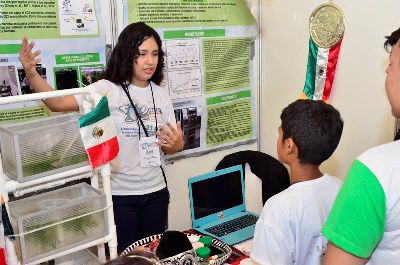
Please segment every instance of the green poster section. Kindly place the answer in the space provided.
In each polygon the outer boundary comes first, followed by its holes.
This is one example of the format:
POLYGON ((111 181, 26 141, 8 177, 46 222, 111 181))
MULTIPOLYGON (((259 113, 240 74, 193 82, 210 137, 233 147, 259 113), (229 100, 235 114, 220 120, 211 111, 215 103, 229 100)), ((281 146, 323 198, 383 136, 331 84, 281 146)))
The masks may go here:
POLYGON ((2 124, 15 123, 24 121, 28 121, 37 119, 42 118, 49 116, 49 109, 43 105, 35 107, 28 107, 21 109, 12 109, 8 110, 0 111, 0 125, 2 124))
POLYGON ((19 51, 21 47, 21 44, 2 44, 4 45, 0 45, 0 54, 18 54, 19 51))
POLYGON ((244 38, 242 39, 225 39, 203 40, 203 57, 205 72, 205 90, 206 94, 211 94, 220 92, 224 92, 243 87, 250 87, 250 81, 249 65, 250 61, 250 50, 251 38, 244 38))
POLYGON ((60 65, 61 64, 83 63, 93 62, 97 62, 96 63, 100 61, 100 54, 98 53, 85 53, 81 54, 69 54, 55 55, 56 63, 56 64, 60 65))
POLYGON ((29 0, 2 0, 0 3, 0 7, 2 18, 2 22, 0 25, 0 34, 2 35, 1 39, 19 39, 24 34, 29 36, 32 38, 60 38, 59 29, 58 10, 57 1, 29 0))
POLYGON ((207 99, 208 110, 207 113, 207 120, 206 143, 208 147, 213 147, 213 146, 231 142, 243 141, 251 138, 252 134, 252 118, 251 93, 250 91, 243 91, 227 95, 210 98, 207 99))
POLYGON ((164 31, 164 39, 176 39, 195 38, 202 38, 217 37, 221 37, 225 36, 225 29, 210 29, 208 30, 180 30, 164 31))
POLYGON ((142 21, 150 25, 155 28, 192 27, 238 26, 254 25, 254 20, 247 6, 246 1, 240 0, 171 0, 167 1, 163 0, 150 0, 142 1, 128 0, 128 11, 129 23, 138 21, 142 21))
MULTIPOLYGON (((82 29, 82 34, 76 33, 66 32, 61 29, 66 25, 60 25, 60 22, 79 25, 81 28, 80 22, 83 26, 85 21, 93 19, 91 14, 87 13, 87 15, 78 15, 74 12, 60 14, 59 11, 61 7, 66 4, 65 1, 49 0, 0 0, 0 20, 1 18, 0 29, 1 39, 11 40, 15 39, 19 39, 23 36, 28 36, 32 39, 55 39, 77 37, 85 35, 98 36, 96 29, 88 34, 82 29)), ((91 22, 95 24, 98 22, 91 22)))

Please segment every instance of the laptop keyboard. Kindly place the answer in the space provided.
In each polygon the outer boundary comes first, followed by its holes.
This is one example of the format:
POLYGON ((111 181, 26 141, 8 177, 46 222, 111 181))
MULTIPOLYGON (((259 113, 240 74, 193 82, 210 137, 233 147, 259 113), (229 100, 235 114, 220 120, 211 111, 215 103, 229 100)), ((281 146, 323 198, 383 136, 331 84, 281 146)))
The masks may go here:
POLYGON ((258 217, 250 214, 245 215, 237 218, 215 226, 206 229, 204 230, 219 237, 226 235, 239 230, 255 224, 257 221, 258 217))

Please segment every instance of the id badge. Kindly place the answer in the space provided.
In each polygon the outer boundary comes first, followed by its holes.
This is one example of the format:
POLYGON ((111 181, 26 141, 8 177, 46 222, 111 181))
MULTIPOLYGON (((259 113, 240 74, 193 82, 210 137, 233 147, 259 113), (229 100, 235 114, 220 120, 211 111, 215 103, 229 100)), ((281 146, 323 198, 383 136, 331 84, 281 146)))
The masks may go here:
POLYGON ((161 165, 160 150, 159 146, 157 145, 158 139, 155 137, 144 137, 139 140, 139 145, 140 163, 141 167, 154 167, 159 166, 161 165))

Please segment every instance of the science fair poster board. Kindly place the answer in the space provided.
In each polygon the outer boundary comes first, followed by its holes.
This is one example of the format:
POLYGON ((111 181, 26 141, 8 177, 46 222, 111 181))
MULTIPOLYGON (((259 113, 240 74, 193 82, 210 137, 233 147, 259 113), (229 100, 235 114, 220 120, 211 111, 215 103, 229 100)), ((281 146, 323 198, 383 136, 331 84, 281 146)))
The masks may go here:
POLYGON ((184 151, 168 158, 175 159, 182 156, 200 155, 215 150, 256 141, 256 121, 255 96, 253 82, 254 77, 253 60, 255 54, 254 41, 257 34, 256 22, 248 8, 245 0, 122 0, 124 15, 124 26, 137 21, 143 21, 157 30, 163 41, 163 47, 165 54, 165 79, 162 86, 168 89, 174 106, 176 119, 182 122, 185 144, 184 151))
MULTIPOLYGON (((0 97, 6 97, 34 92, 31 87, 23 69, 18 59, 18 53, 21 46, 21 40, 24 35, 31 41, 35 41, 35 48, 42 51, 40 57, 42 61, 36 68, 38 72, 49 84, 57 89, 67 89, 85 86, 97 80, 105 64, 105 35, 101 19, 100 0, 0 0, 0 97)), ((0 105, 0 124, 30 120, 48 116, 50 111, 39 101, 0 105)))

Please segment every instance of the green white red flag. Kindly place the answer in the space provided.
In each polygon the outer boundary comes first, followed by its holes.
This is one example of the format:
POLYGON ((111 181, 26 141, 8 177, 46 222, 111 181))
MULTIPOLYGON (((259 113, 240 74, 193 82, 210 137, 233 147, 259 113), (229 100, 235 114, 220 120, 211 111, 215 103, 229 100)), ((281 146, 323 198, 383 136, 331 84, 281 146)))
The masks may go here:
POLYGON ((84 146, 88 155, 91 166, 95 168, 107 163, 116 157, 119 151, 119 146, 116 134, 116 130, 112 119, 111 118, 107 99, 104 95, 102 98, 94 109, 79 119, 80 132, 84 146))
POLYGON ((307 68, 306 79, 303 91, 303 98, 308 98, 310 99, 327 101, 331 93, 332 87, 334 80, 335 72, 338 59, 340 51, 342 40, 330 48, 320 48, 310 37, 309 42, 309 50, 307 68))

